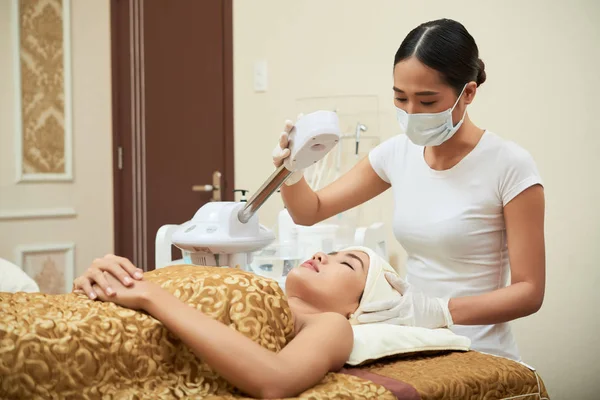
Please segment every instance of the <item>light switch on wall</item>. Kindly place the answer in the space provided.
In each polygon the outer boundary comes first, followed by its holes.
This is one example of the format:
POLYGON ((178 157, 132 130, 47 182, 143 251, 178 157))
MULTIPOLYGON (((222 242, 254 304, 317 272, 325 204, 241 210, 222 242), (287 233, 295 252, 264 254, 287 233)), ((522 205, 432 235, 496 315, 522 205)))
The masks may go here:
POLYGON ((267 90, 268 75, 267 72, 267 64, 266 60, 255 61, 254 68, 254 88, 255 92, 266 92, 267 90))

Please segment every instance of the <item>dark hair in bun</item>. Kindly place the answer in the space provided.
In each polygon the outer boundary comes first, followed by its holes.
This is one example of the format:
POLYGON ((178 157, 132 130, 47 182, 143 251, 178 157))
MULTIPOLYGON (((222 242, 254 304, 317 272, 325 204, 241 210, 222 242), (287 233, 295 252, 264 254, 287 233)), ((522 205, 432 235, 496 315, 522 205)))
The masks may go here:
POLYGON ((459 94, 465 84, 472 81, 476 82, 478 86, 484 83, 486 79, 485 65, 479 57, 479 51, 474 39, 462 24, 450 19, 440 19, 421 24, 410 32, 406 37, 395 54, 394 65, 408 58, 414 56, 425 65, 438 71, 449 85, 459 94))
POLYGON ((478 63, 479 67, 477 76, 476 80, 477 86, 478 86, 482 84, 486 81, 485 63, 480 59, 478 59, 478 63))

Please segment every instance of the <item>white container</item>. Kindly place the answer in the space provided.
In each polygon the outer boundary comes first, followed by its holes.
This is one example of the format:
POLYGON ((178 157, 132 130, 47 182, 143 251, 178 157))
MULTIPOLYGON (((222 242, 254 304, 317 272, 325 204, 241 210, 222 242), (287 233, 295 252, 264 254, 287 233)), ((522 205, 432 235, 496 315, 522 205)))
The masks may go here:
POLYGON ((281 210, 278 216, 278 241, 283 244, 295 245, 297 241, 297 227, 287 209, 283 208, 285 209, 281 210))
POLYGON ((328 253, 335 250, 336 237, 339 227, 338 225, 326 224, 319 224, 310 227, 302 226, 297 226, 298 238, 298 243, 307 258, 312 257, 315 253, 320 252, 328 253))
POLYGON ((252 271, 257 274, 268 278, 277 279, 287 276, 290 270, 298 266, 301 262, 305 261, 302 257, 299 246, 295 245, 293 246, 281 244, 273 244, 254 254, 252 262, 250 266, 252 271))

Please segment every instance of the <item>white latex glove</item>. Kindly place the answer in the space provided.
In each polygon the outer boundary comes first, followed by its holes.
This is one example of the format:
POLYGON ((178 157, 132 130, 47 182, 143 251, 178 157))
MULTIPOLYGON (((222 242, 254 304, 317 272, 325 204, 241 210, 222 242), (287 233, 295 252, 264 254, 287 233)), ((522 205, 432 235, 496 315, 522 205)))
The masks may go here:
POLYGON ((453 325, 452 318, 448 306, 448 300, 440 298, 430 297, 413 289, 408 283, 401 278, 393 274, 386 273, 386 278, 391 285, 403 296, 399 299, 376 302, 366 304, 361 307, 363 313, 357 318, 360 323, 384 323, 409 326, 413 326, 433 329, 438 328, 449 327, 453 325))
MULTIPOLYGON (((288 148, 289 142, 288 138, 289 134, 294 127, 294 123, 290 120, 286 120, 283 133, 281 132, 277 146, 273 149, 272 156, 273 160, 273 164, 278 168, 290 154, 290 149, 288 148)), ((291 174, 285 182, 285 184, 289 186, 293 185, 297 183, 302 179, 304 171, 302 169, 291 174)), ((301 118, 303 114, 300 114, 297 119, 297 120, 301 118)))

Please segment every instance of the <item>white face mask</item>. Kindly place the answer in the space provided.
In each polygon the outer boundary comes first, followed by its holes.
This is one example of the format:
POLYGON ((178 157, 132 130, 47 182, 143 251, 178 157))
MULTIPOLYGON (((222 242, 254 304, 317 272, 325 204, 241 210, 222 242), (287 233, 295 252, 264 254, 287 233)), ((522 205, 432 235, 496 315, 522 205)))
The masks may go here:
POLYGON ((415 144, 421 146, 437 146, 445 142, 453 136, 463 123, 466 114, 466 110, 461 119, 455 126, 453 126, 452 113, 467 86, 465 85, 454 105, 451 109, 438 113, 425 113, 409 114, 405 111, 397 107, 397 120, 401 128, 410 140, 415 144))

